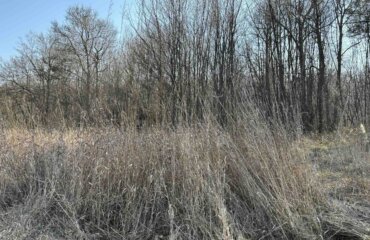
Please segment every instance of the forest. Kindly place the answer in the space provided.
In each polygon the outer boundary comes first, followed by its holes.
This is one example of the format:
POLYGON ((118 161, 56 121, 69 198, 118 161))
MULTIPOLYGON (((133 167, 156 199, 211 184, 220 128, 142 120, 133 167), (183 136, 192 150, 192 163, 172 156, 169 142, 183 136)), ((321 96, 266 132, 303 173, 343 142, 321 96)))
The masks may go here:
POLYGON ((52 22, 49 33, 29 34, 18 47, 18 54, 8 61, 1 64, 1 115, 4 123, 15 123, 27 126, 57 126, 63 124, 68 126, 97 125, 111 123, 124 126, 132 124, 141 125, 169 125, 173 127, 203 122, 207 114, 213 115, 223 127, 234 121, 245 102, 253 102, 269 120, 285 123, 295 122, 302 127, 303 132, 322 132, 336 130, 340 125, 345 126, 369 123, 370 105, 369 55, 370 51, 369 14, 369 2, 360 0, 292 1, 262 1, 252 4, 234 0, 212 1, 141 1, 137 19, 132 25, 133 34, 122 41, 117 37, 117 31, 109 20, 100 19, 92 9, 77 6, 69 8, 64 23, 52 22))
POLYGON ((76 5, 68 9, 62 22, 51 22, 48 32, 27 34, 17 46, 17 53, 9 59, 0 61, 0 239, 351 239, 370 239, 370 137, 366 131, 370 126, 370 0, 266 0, 254 1, 232 0, 137 0, 138 9, 133 18, 127 13, 130 31, 118 30, 109 18, 100 17, 97 11, 89 7, 76 5))

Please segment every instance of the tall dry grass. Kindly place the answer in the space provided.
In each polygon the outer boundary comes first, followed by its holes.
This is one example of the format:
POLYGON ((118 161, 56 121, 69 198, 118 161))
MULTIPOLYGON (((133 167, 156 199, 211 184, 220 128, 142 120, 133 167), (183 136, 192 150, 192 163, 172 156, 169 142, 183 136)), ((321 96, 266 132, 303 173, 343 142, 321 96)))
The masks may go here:
POLYGON ((351 222, 342 225, 341 219, 333 218, 335 211, 321 192, 310 166, 299 151, 291 145, 290 135, 281 128, 273 130, 255 116, 238 122, 233 129, 227 131, 210 122, 201 125, 173 130, 152 127, 141 131, 134 129, 120 130, 116 128, 94 128, 82 130, 71 129, 62 131, 42 130, 3 129, 0 135, 0 239, 6 239, 294 239, 320 239, 340 235, 363 238, 367 233, 352 227, 351 222))

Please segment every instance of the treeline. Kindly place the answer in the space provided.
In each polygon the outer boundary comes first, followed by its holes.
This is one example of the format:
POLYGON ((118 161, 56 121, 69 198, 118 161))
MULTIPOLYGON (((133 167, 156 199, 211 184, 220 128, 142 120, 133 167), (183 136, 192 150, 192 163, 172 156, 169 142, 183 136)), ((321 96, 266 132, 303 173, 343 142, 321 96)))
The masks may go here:
POLYGON ((137 126, 158 124, 175 126, 200 122, 211 115, 223 126, 237 120, 243 104, 253 102, 268 119, 285 123, 295 121, 300 123, 304 131, 324 131, 336 129, 341 124, 345 125, 370 122, 370 59, 370 2, 366 0, 265 0, 252 4, 239 0, 214 0, 206 1, 184 0, 142 0, 138 2, 140 11, 133 28, 134 36, 123 42, 118 41, 117 32, 110 21, 99 18, 93 9, 82 7, 72 7, 67 11, 64 23, 53 23, 49 32, 45 34, 31 34, 19 47, 18 55, 1 64, 0 73, 1 85, 1 116, 4 122, 18 122, 32 127, 39 124, 53 126, 64 124, 69 126, 113 123, 119 125, 137 124, 137 126))

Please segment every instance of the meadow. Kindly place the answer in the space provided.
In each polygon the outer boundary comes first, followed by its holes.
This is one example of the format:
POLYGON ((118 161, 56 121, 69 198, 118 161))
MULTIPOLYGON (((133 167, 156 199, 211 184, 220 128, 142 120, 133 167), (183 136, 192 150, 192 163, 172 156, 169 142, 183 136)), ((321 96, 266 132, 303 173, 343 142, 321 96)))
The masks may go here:
POLYGON ((212 121, 190 127, 180 127, 176 129, 157 127, 122 129, 111 127, 54 130, 42 129, 2 128, 0 136, 0 239, 369 239, 370 235, 370 160, 358 137, 358 130, 345 130, 325 136, 303 136, 278 126, 267 125, 258 115, 247 114, 233 129, 225 130, 212 121))

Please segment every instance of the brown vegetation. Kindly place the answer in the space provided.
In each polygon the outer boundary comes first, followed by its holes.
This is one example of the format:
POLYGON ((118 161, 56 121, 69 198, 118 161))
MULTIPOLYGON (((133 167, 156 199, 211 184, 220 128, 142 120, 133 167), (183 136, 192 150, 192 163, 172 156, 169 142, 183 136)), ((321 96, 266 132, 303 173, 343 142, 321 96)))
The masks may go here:
POLYGON ((239 0, 194 1, 142 0, 133 37, 121 43, 117 41, 116 31, 109 21, 100 19, 92 9, 81 7, 70 7, 64 23, 53 23, 49 33, 31 35, 19 46, 19 54, 7 62, 0 63, 0 210, 0 239, 370 239, 370 159, 359 133, 349 130, 362 121, 367 127, 370 112, 369 77, 370 41, 367 5, 357 0, 264 0, 250 6, 239 0))
POLYGON ((369 235, 368 227, 370 223, 345 214, 343 207, 330 203, 322 190, 311 164, 291 142, 283 131, 270 131, 265 125, 251 119, 238 127, 237 133, 228 133, 210 123, 191 128, 180 128, 176 131, 156 128, 141 132, 127 130, 123 132, 115 128, 57 131, 8 129, 2 131, 0 153, 1 176, 0 199, 2 211, 1 224, 1 239, 46 239, 70 238, 75 239, 159 239, 163 237, 167 239, 254 239, 261 238, 310 239, 345 235, 362 238, 369 235))

